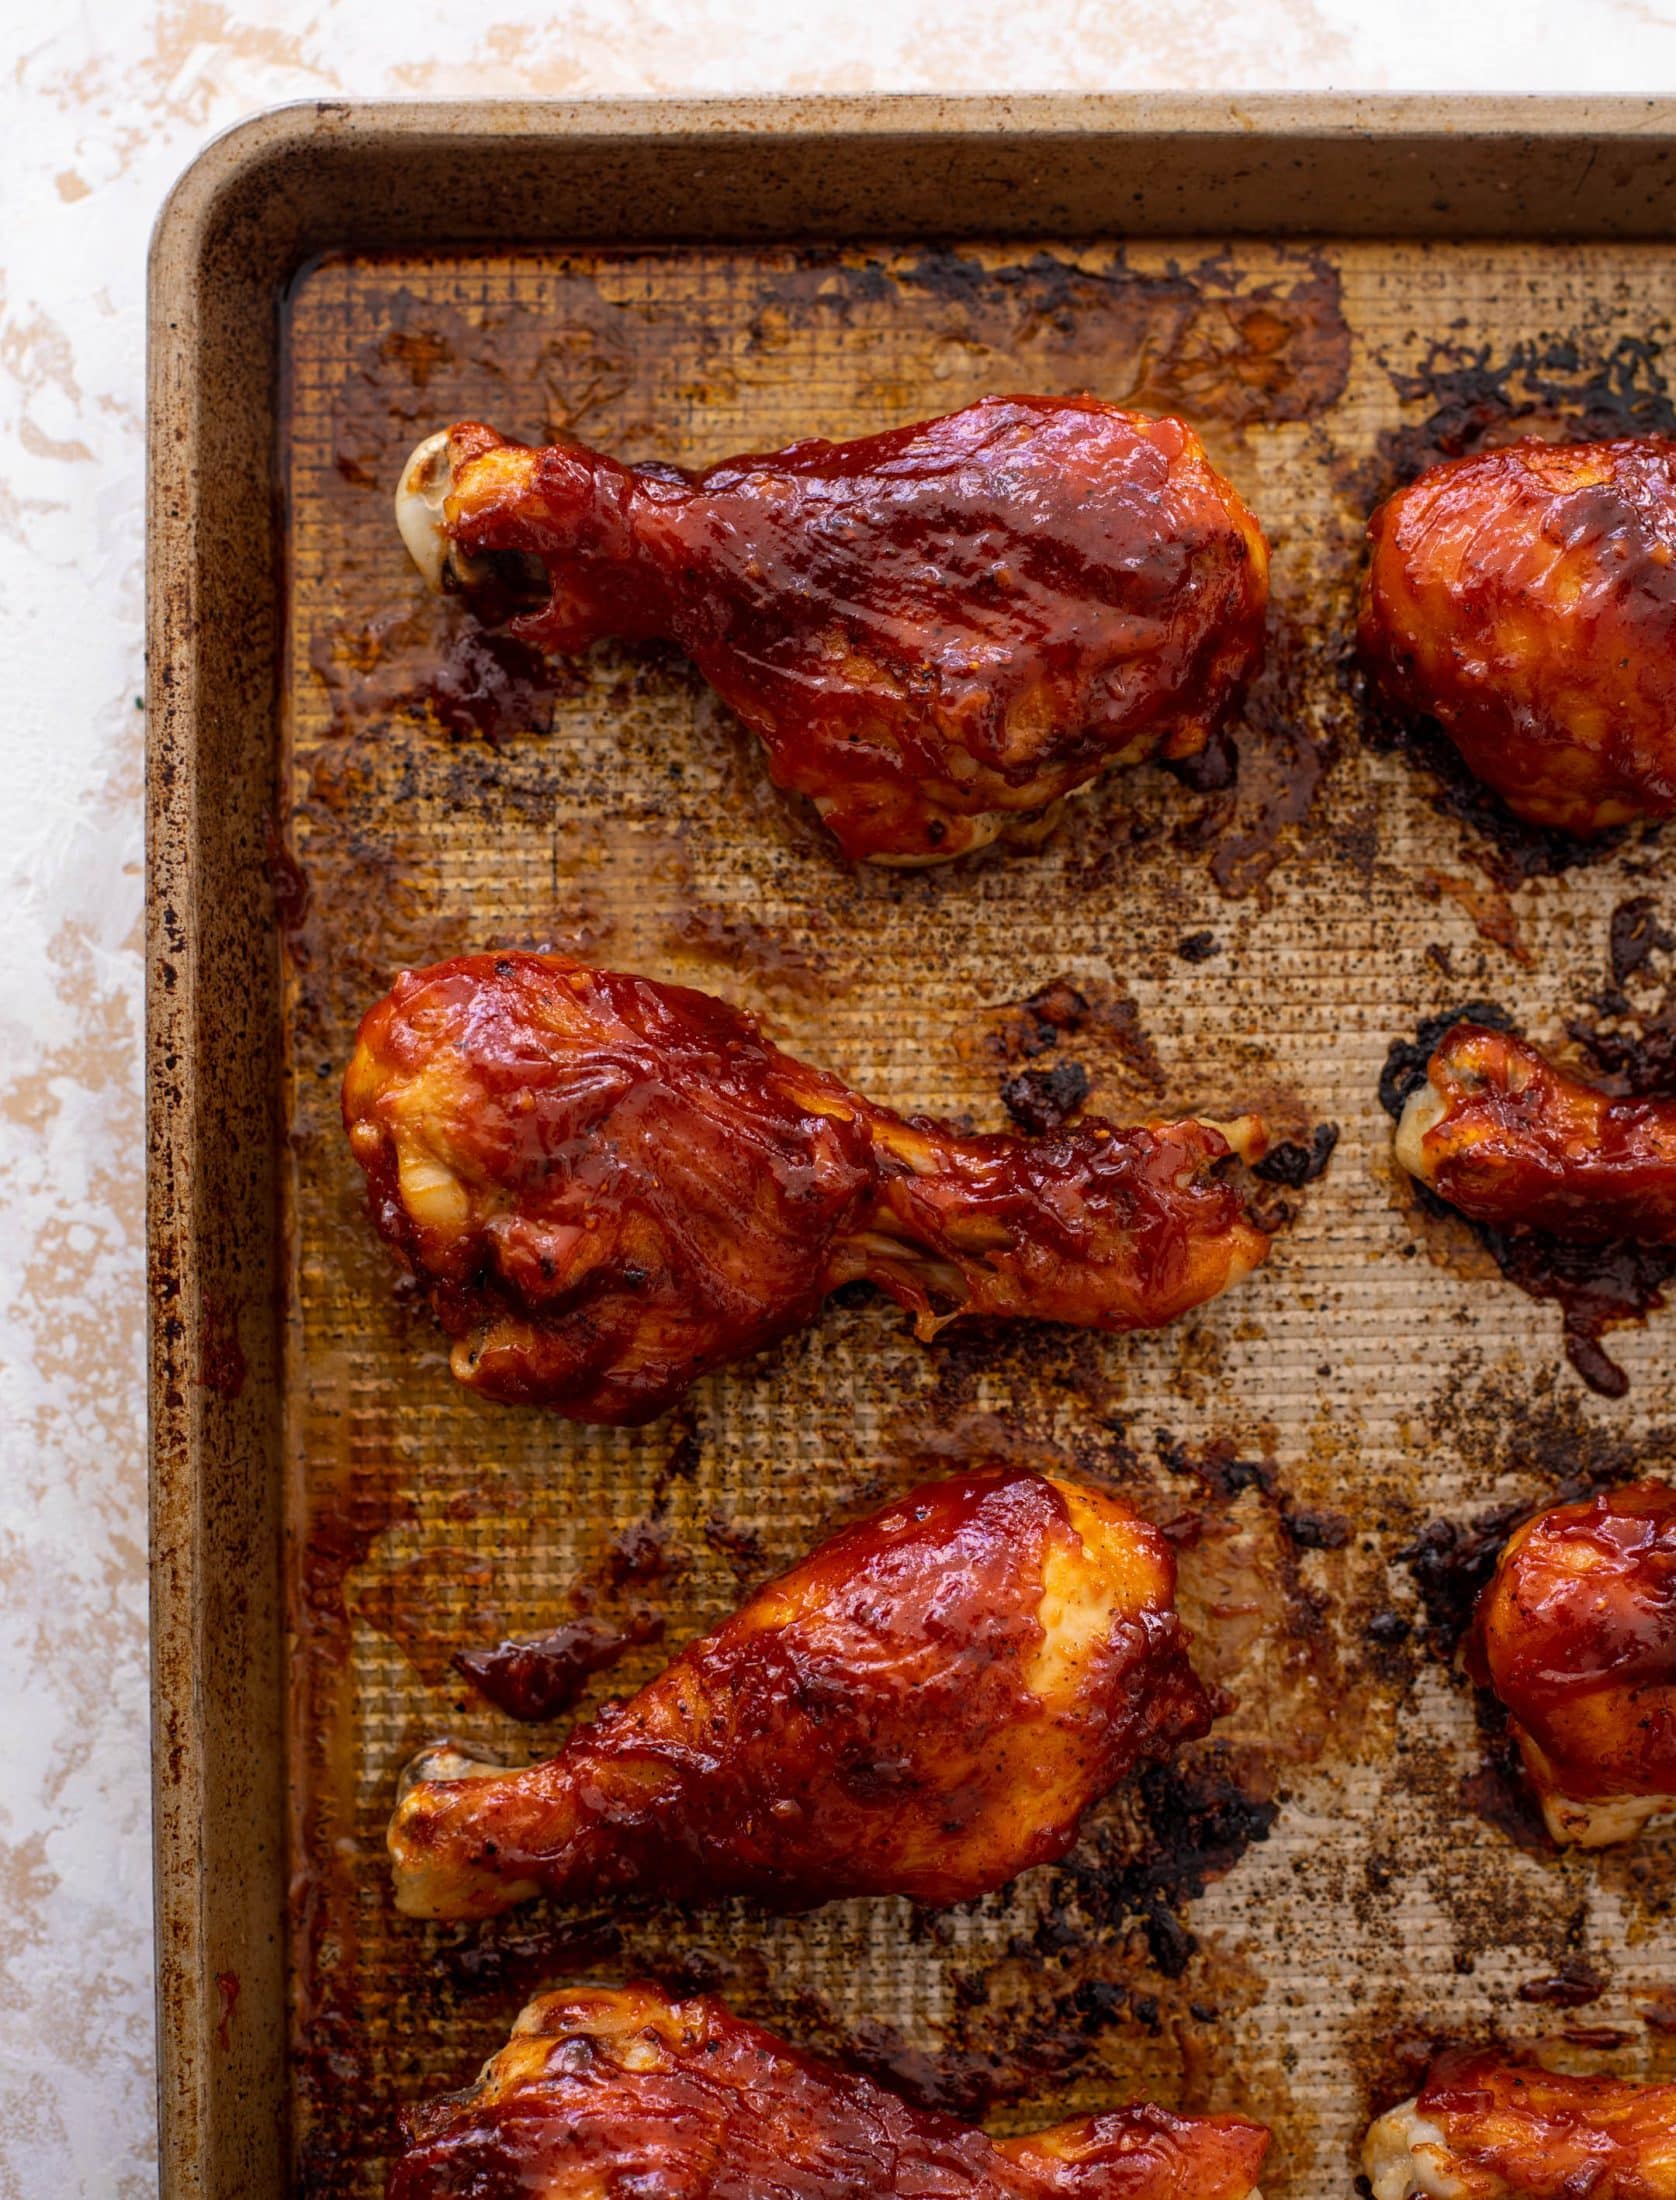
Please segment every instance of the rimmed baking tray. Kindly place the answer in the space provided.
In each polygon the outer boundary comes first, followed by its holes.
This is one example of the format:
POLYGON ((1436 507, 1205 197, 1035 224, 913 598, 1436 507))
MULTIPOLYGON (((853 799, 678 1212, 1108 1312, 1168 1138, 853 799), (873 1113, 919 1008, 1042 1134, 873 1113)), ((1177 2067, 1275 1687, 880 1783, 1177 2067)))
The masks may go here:
POLYGON ((1264 2113, 1280 2134, 1273 2183, 1302 2196, 1343 2190, 1353 2130, 1410 2036, 1571 2025, 1573 2049, 1655 2064, 1669 2031, 1671 1846, 1563 1861, 1508 1837, 1464 1690, 1428 1646, 1409 1545, 1423 1525, 1671 1453, 1670 1316, 1612 1339, 1628 1396, 1590 1394, 1560 1358, 1557 1316, 1505 1284, 1471 1240, 1416 1212, 1393 1177, 1376 1087, 1389 1044, 1443 1005, 1488 995, 1554 1039, 1618 979, 1651 1011, 1659 960, 1613 975, 1612 915, 1664 890, 1654 842, 1558 875, 1451 809, 1412 760, 1371 740, 1345 655, 1362 514, 1403 469, 1486 434, 1669 425, 1676 113, 1660 103, 1168 98, 295 106, 245 124, 202 154, 167 204, 151 261, 149 1143, 156 1799, 163 2188, 169 2196, 374 2192, 396 2104, 464 2078, 543 1977, 658 1969, 1000 2123, 1137 2092, 1264 2113), (897 1103, 1000 1121, 1002 1088, 1050 1044, 1032 995, 1064 977, 1084 1004, 1051 1042, 1112 1114, 1257 1102, 1297 1139, 1331 1120, 1340 1142, 1262 1276, 1157 1339, 951 1334, 927 1353, 866 1295, 648 1432, 586 1432, 465 1399, 365 1231, 333 1109, 355 1017, 403 962, 507 940, 551 941, 743 999, 787 1040, 897 1103), (556 679, 422 599, 388 523, 392 468, 418 433, 465 413, 683 461, 926 415, 993 388, 1086 389, 1193 416, 1274 538, 1277 609, 1235 787, 1135 772, 1077 806, 1046 848, 919 875, 848 875, 677 659, 610 650, 556 679), (1216 1743, 1111 1804, 1072 1861, 951 1919, 854 1904, 807 1919, 553 1914, 480 1936, 404 1927, 390 1914, 378 1838, 395 1766, 439 1727, 518 1751, 541 1745, 463 1688, 449 1654, 575 1611, 663 1621, 585 1701, 622 1687, 828 1524, 932 1467, 1000 1452, 1112 1480, 1171 1523, 1206 1659, 1240 1698, 1216 1743))

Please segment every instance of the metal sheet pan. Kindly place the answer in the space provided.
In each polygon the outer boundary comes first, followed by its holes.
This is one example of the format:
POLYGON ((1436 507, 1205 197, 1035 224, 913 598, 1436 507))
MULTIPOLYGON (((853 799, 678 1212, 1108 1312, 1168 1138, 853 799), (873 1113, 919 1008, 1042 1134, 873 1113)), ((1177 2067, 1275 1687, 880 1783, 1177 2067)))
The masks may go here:
MULTIPOLYGON (((541 1980, 656 1969, 1003 2125, 1135 2093, 1259 2112, 1277 2127, 1276 2190, 1339 2193, 1365 2106, 1423 2034, 1573 2027, 1575 2051, 1654 2065, 1669 2034, 1672 1845, 1563 1861, 1510 1839, 1465 1688, 1429 1646, 1410 1547, 1416 1532, 1617 1464, 1671 1462, 1670 1315, 1610 1338, 1628 1395, 1593 1395, 1561 1357, 1558 1313, 1515 1292, 1466 1234, 1418 1213, 1394 1177, 1376 1088, 1389 1045, 1441 1006, 1488 995, 1546 1039, 1599 1010, 1615 909, 1663 888, 1656 842, 1556 875, 1541 850, 1488 837, 1369 721, 1345 655, 1363 515, 1399 472, 1465 436, 1671 424, 1675 116, 1642 102, 913 101, 285 109, 219 141, 185 177, 159 226, 152 287, 150 1126, 158 1874, 165 2192, 371 2194, 399 2103, 465 2079, 541 1980), (1073 1047, 1105 1112, 1263 1104, 1287 1135, 1336 1122, 1339 1148, 1255 1282, 1156 1339, 958 1334, 925 1352, 867 1295, 646 1432, 581 1431, 467 1399, 367 1232, 334 1108, 355 1019, 401 964, 508 941, 555 944, 708 987, 759 1009, 776 1035, 896 1104, 1001 1121, 1000 1089, 1034 1042, 1029 996, 1065 976, 1088 1004, 1073 1047), (561 678, 482 644, 407 571, 387 515, 393 469, 418 433, 465 413, 680 461, 915 418, 1007 387, 1092 390, 1191 416, 1271 532, 1276 584, 1268 668, 1248 704, 1232 788, 1133 772, 1076 804, 1044 848, 921 874, 848 874, 679 659, 605 650, 561 678), (668 1649, 845 1515, 937 1466, 1004 1453, 1114 1481, 1175 1527, 1188 1612, 1236 1706, 1212 1743, 1109 1804, 1072 1860, 952 1917, 858 1903, 806 1918, 546 1913, 469 1935, 392 1917, 380 1841, 396 1766, 438 1728, 521 1752, 553 1736, 500 1719, 451 1674, 449 1653, 594 1608, 659 1613, 668 1649), (1518 1996, 1571 1964, 1603 1987, 1582 2011, 1518 1996)), ((631 1686, 666 1652, 643 1644, 588 1699, 631 1686)))

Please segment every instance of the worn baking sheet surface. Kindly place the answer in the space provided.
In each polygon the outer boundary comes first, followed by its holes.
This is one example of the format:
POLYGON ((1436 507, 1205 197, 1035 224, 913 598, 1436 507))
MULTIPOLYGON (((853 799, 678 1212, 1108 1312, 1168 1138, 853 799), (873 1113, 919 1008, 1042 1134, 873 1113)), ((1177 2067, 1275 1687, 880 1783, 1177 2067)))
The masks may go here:
MULTIPOLYGON (((1368 2096, 1400 2082, 1400 2043, 1422 2033, 1619 2028, 1622 2066, 1656 2062, 1672 2016, 1671 1843, 1592 1861, 1525 1852, 1460 1793, 1482 1762, 1469 1693, 1391 1613, 1417 1618, 1406 1544, 1422 1524, 1544 1491, 1575 1467, 1672 1462, 1671 1314, 1609 1340, 1631 1386, 1618 1402, 1590 1395, 1560 1356, 1558 1314, 1505 1284, 1464 1234, 1418 1216, 1394 1180, 1376 1086, 1389 1044, 1442 1006, 1487 995, 1555 1038, 1605 985, 1613 909, 1650 893, 1676 923, 1655 843, 1524 882, 1405 755, 1369 746, 1345 658, 1363 515, 1400 466, 1509 421, 1672 424, 1661 361, 1676 304, 1676 263, 1659 249, 1364 245, 1299 250, 1205 245, 332 260, 305 274, 289 300, 286 418, 290 811, 277 857, 287 958, 292 1241, 287 1412, 293 1659, 294 2018, 301 2189, 373 2193, 398 2104, 464 2081, 541 1981, 645 1972, 709 1987, 819 2047, 849 2047, 927 2096, 1015 2125, 1134 2094, 1255 2112, 1276 2127, 1275 2188, 1342 2193, 1368 2096), (697 1389, 689 1408, 642 1432, 595 1432, 471 1401, 370 1233, 336 1109, 356 1019, 401 966, 510 942, 554 945, 747 1002, 779 1039, 899 1106, 1002 1121, 999 1090, 1040 1035, 1015 1004, 1066 975, 1091 1006, 1057 1050, 1084 1063, 1103 1112, 1265 1106, 1283 1133, 1336 1121, 1339 1150, 1255 1281, 1171 1332, 1127 1341, 1027 1330, 915 1345, 882 1301, 847 1295, 807 1337, 697 1389), (457 609, 426 599, 393 534, 389 487, 418 434, 470 414, 534 440, 568 428, 620 452, 688 462, 925 416, 994 390, 1082 390, 1186 412, 1264 520, 1276 553, 1270 665, 1248 708, 1239 787, 1197 791, 1154 769, 1116 777, 1070 812, 1044 848, 916 874, 845 870, 678 657, 607 649, 559 678, 478 645, 457 609), (1127 1489, 1178 1533, 1184 1598, 1211 1668, 1240 1698, 1214 1742, 1097 1814, 1076 1857, 964 1912, 859 1902, 784 1922, 746 1912, 533 1912, 484 1931, 416 1927, 392 1914, 381 1837, 398 1766, 439 1731, 523 1755, 563 1730, 517 1728, 449 1674, 449 1653, 594 1611, 665 1619, 584 1701, 622 1690, 839 1520, 931 1470, 997 1454, 1040 1461, 1127 1489), (1581 2013, 1515 1997, 1570 1962, 1607 1986, 1581 2013)), ((1658 958, 1629 981, 1642 1008, 1657 1001, 1658 958)))

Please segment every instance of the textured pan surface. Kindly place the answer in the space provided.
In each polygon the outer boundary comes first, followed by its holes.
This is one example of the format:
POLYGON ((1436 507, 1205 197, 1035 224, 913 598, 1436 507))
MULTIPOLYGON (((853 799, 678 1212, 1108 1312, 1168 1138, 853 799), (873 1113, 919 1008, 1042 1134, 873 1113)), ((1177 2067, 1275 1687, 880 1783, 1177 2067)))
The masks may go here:
POLYGON ((710 1987, 815 2045, 856 2047, 929 2097, 1016 2123, 1133 2094, 1259 2113, 1276 2126, 1275 2190, 1340 2194, 1369 2092, 1398 2083, 1404 2035, 1619 2026, 1623 2066, 1657 2065, 1673 2006, 1672 1842, 1585 1861, 1524 1852, 1459 1795, 1482 1764, 1469 1694, 1424 1648, 1404 1545, 1424 1522, 1543 1492, 1574 1467, 1676 1464, 1670 1313, 1608 1340, 1632 1387, 1618 1403, 1591 1396, 1561 1359, 1558 1311, 1516 1293, 1462 1233, 1417 1215, 1394 1180, 1376 1087, 1390 1042, 1445 1005, 1488 996, 1552 1039, 1605 985, 1613 909, 1661 888, 1668 856, 1655 842, 1507 890, 1484 838, 1433 804, 1434 784, 1404 756, 1370 749, 1345 658, 1365 510, 1442 432, 1673 417, 1663 381, 1676 269, 1657 248, 1345 244, 1287 248, 1203 243, 332 258, 305 275, 289 301, 284 429, 287 585, 286 1045, 292 1236, 286 1380, 287 1542, 293 1624, 293 2014, 302 2189, 371 2194, 399 2102, 466 2079, 537 1982, 644 1971, 710 1987), (774 1035, 891 1103, 1003 1122, 999 1085, 1032 1058, 1028 995, 1067 976, 1091 1010, 1037 1065, 1075 1057, 1106 1112, 1266 1106, 1283 1135, 1333 1120, 1341 1142, 1262 1275, 1176 1331, 1131 1341, 1018 1331, 916 1347, 891 1309, 862 1293, 777 1354, 699 1387, 689 1409, 642 1432, 591 1431, 473 1402, 452 1384, 430 1322, 394 1289, 336 1120, 338 1081, 358 1015, 402 965, 515 941, 700 984, 759 1010, 774 1035), (1083 390, 1187 414, 1267 526, 1276 558, 1269 668, 1250 704, 1239 790, 1196 792, 1152 769, 1110 779, 1034 854, 995 854, 925 874, 848 873, 678 658, 609 650, 557 677, 482 648, 458 610, 426 598, 393 533, 388 489, 417 435, 466 414, 535 440, 567 428, 620 453, 687 461, 930 415, 992 390, 1083 390), (478 1931, 408 1925, 391 1910, 381 1833, 399 1765, 445 1731, 519 1755, 564 1729, 516 1727, 449 1675, 449 1652, 558 1624, 582 1590, 607 1617, 656 1610, 667 1632, 589 1685, 597 1704, 846 1516, 940 1465, 1018 1455, 1124 1488, 1178 1529, 1185 1606, 1239 1707, 1181 1769, 1102 1811, 1075 1857, 970 1910, 932 1919, 897 1903, 844 1905, 804 1919, 539 1911, 478 1931), (1580 2014, 1514 1996, 1570 1963, 1606 1987, 1580 2014))

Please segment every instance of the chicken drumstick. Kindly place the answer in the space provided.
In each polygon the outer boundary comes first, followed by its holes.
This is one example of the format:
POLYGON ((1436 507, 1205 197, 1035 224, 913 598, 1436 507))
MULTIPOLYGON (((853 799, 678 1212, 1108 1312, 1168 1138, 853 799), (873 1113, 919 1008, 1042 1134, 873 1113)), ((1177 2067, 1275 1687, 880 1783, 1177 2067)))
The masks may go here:
POLYGON ((1444 1033, 1428 1064, 1427 1079, 1409 1095, 1396 1135, 1396 1157, 1406 1170, 1472 1219, 1504 1228, 1526 1227, 1581 1244, 1621 1239, 1676 1245, 1676 1101, 1617 1099, 1558 1070, 1522 1038, 1463 1021, 1444 1033))
POLYGON ((1268 552, 1258 525, 1187 426, 1080 397, 989 399, 948 417, 837 445, 814 439, 689 474, 666 465, 631 467, 572 442, 537 451, 472 422, 429 438, 409 459, 396 499, 401 534, 432 584, 479 591, 514 574, 537 579, 537 603, 512 621, 512 632, 554 652, 575 652, 606 636, 674 639, 765 746, 774 782, 812 799, 848 858, 923 865, 976 848, 1113 764, 1196 754, 1228 710, 1262 654, 1268 552))
POLYGON ((1395 703, 1438 721, 1473 772, 1526 821, 1581 836, 1676 811, 1676 443, 1649 438, 1555 446, 1534 440, 1437 465, 1382 506, 1371 521, 1371 558, 1362 598, 1361 647, 1371 670, 1395 703))
POLYGON ((670 2200, 1023 2200, 1251 2200, 1269 2136, 1264 2127, 1234 2116, 1188 2117, 1142 2103, 999 2141, 942 2113, 915 2108, 871 2079, 807 2055, 706 1996, 674 2001, 653 1986, 556 1992, 530 2005, 473 2087, 408 2114, 409 2147, 392 2169, 387 2200, 488 2200, 502 2194, 528 2200, 597 2200, 607 2194, 670 2200))
POLYGON ((403 978, 364 1019, 344 1087, 344 1119, 382 1231, 428 1286, 461 1382, 498 1399, 543 1404, 581 1421, 638 1424, 665 1410, 696 1378, 805 1326, 837 1285, 866 1278, 913 1312, 923 1339, 956 1314, 1027 1317, 1118 1331, 1162 1325, 1240 1279, 1263 1259, 1269 1242, 1217 1168, 1234 1157, 1261 1158, 1266 1133, 1253 1116, 1222 1126, 1191 1119, 1120 1130, 1094 1120, 1041 1140, 967 1135, 878 1107, 763 1040, 752 1018, 706 995, 549 956, 514 953, 458 959, 403 978))
POLYGON ((424 1752, 408 1770, 389 1834, 399 1906, 411 1915, 457 1918, 489 1915, 543 1891, 591 1899, 635 1888, 695 1901, 745 1894, 791 1910, 850 1895, 895 1893, 942 1905, 972 1899, 1070 1848, 1083 1811, 1137 1763, 1207 1730, 1215 1706, 1193 1673, 1174 1603, 1174 1562, 1166 1540, 1119 1499, 1021 1470, 994 1469, 926 1486, 838 1534, 688 1649, 626 1705, 577 1730, 556 1758, 510 1771, 447 1748, 424 1752))
POLYGON ((1437 2059, 1420 2093, 1377 2120, 1367 2135, 1361 2163, 1375 2200, 1578 2200, 1666 2200, 1676 2185, 1676 2084, 1638 2084, 1607 2076, 1563 2076, 1507 2049, 1454 2050, 1437 2059))
POLYGON ((1467 1648, 1467 1669, 1503 1703, 1530 1781, 1555 1841, 1594 1847, 1631 1838, 1652 1818, 1676 1807, 1676 1487, 1644 1480, 1547 1509, 1515 1531, 1479 1599, 1467 1648))

